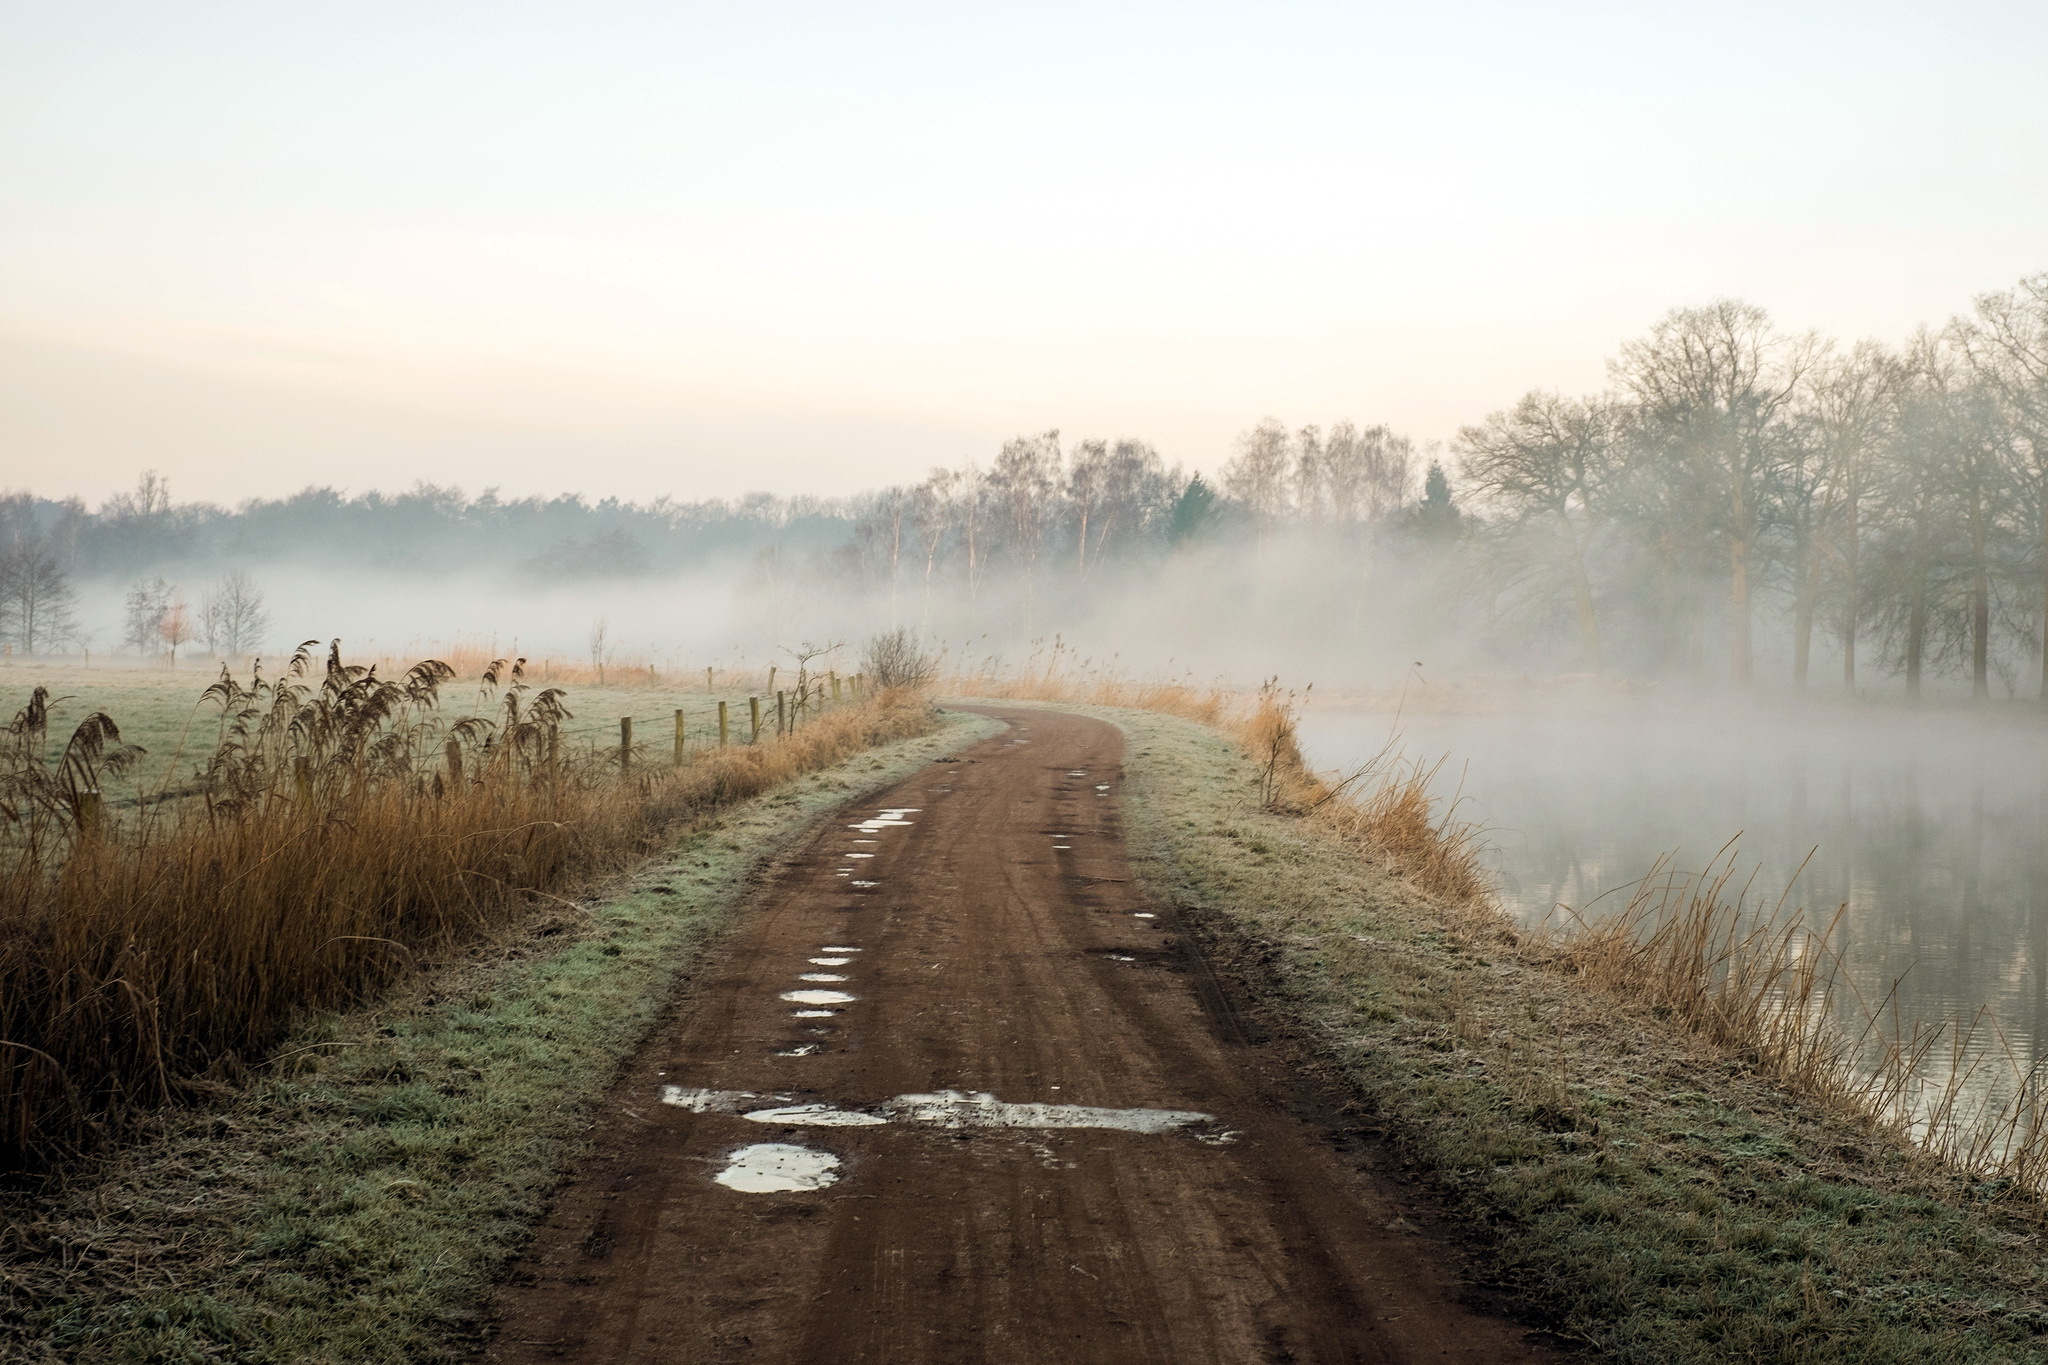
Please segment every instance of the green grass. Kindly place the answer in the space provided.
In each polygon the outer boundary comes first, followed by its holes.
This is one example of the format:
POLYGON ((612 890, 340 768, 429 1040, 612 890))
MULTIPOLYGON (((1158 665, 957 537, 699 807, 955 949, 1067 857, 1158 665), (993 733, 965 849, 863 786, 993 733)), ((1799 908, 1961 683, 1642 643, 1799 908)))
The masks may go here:
POLYGON ((2041 1208, 1970 1183, 1887 1132, 1795 1099, 1734 1057, 1614 1004, 1478 935, 1313 821, 1262 813, 1252 766, 1218 734, 1148 711, 1104 711, 1129 737, 1129 830, 1140 875, 1160 897, 1184 906, 1217 957, 1235 961, 1356 1093, 1361 1125, 1386 1130, 1427 1170, 1450 1211, 1484 1244, 1494 1277, 1534 1320, 1614 1361, 1685 1365, 1730 1362, 1995 1362, 2048 1360, 2041 1208))
MULTIPOLYGON (((88 668, 69 660, 10 664, 0 668, 0 724, 13 717, 37 686, 48 688, 54 700, 49 725, 52 752, 58 752, 79 721, 96 710, 112 716, 124 741, 142 746, 148 754, 132 773, 116 781, 115 799, 186 783, 214 750, 220 714, 216 706, 202 702, 202 693, 219 676, 217 663, 187 662, 174 669, 122 661, 88 668)), ((612 749, 618 742, 620 717, 635 718, 635 741, 652 761, 665 761, 673 748, 673 710, 683 708, 691 746, 716 743, 716 702, 722 698, 730 703, 730 739, 737 743, 747 738, 747 705, 745 692, 706 693, 701 672, 667 679, 660 685, 609 686, 563 685, 573 717, 564 730, 577 743, 612 749)), ((474 678, 464 678, 444 688, 444 708, 452 720, 471 715, 502 716, 502 693, 484 695, 474 678)), ((773 726, 773 694, 765 706, 764 727, 773 726)), ((282 660, 266 660, 266 676, 275 674, 282 660)))
POLYGON ((166 1112, 155 1135, 80 1172, 62 1192, 12 1201, 0 1243, 0 1359, 42 1362, 213 1362, 375 1365, 457 1360, 472 1343, 484 1294, 538 1219, 559 1176, 570 1167, 613 1076, 744 901, 753 875, 826 812, 994 729, 980 718, 949 714, 936 734, 873 751, 732 810, 605 894, 543 912, 519 934, 461 961, 434 967, 375 1009, 317 1017, 277 1051, 258 1079, 209 1108, 166 1112))

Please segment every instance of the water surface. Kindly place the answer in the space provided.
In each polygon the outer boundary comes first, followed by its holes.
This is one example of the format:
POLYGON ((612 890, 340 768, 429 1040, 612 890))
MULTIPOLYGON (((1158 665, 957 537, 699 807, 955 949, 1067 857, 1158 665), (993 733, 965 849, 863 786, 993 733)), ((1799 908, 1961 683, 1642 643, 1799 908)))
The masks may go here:
MULTIPOLYGON (((1596 911, 1626 896, 1599 897, 1642 876, 1659 854, 1676 850, 1681 867, 1696 869, 1739 834, 1740 880, 1773 902, 1795 876, 1792 899, 1820 919, 1847 905, 1838 945, 1857 989, 1877 1000, 1896 982, 1907 1018, 1936 1019, 1989 1004, 2030 1063, 2048 1038, 2048 723, 2025 711, 1913 712, 1890 707, 1685 709, 1631 698, 1604 707, 1537 714, 1408 714, 1397 723, 1409 756, 1450 758, 1436 778, 1440 794, 1462 793, 1460 813, 1488 829, 1486 858, 1507 908, 1524 922, 1540 921, 1563 905, 1596 911)), ((1389 735, 1390 715, 1312 710, 1301 719, 1305 752, 1321 768, 1348 768, 1376 753, 1389 735)))

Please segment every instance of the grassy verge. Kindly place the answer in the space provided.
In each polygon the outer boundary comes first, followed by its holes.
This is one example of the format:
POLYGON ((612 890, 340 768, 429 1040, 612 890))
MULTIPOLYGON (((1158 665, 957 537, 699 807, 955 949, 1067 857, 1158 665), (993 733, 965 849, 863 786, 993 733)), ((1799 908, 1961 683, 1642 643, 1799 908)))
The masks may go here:
POLYGON ((1467 912, 1427 894, 1329 822, 1267 811, 1261 767, 1215 730, 1154 711, 1099 709, 1129 736, 1129 829, 1141 877, 1184 913, 1211 951, 1270 1000, 1356 1093, 1360 1126, 1385 1130, 1432 1175, 1449 1207, 1480 1239, 1496 1279, 1540 1322, 1614 1360, 1676 1365, 1712 1362, 1992 1362, 2048 1360, 2041 1208, 2004 1187, 1974 1184, 1879 1125, 1791 1095, 1752 1058, 1675 1027, 1653 1009, 1606 996, 1470 928, 1467 912))
POLYGON ((611 1078, 732 916, 763 866, 826 810, 891 782, 994 727, 972 716, 945 715, 935 733, 878 748, 727 810, 604 894, 574 902, 553 899, 516 933, 418 975, 374 1009, 316 1017, 273 1054, 254 1082, 209 1108, 166 1111, 152 1137, 82 1168, 63 1190, 14 1198, 0 1227, 0 1359, 42 1362, 420 1363, 462 1356, 484 1291, 523 1241, 560 1174, 573 1160, 611 1078))

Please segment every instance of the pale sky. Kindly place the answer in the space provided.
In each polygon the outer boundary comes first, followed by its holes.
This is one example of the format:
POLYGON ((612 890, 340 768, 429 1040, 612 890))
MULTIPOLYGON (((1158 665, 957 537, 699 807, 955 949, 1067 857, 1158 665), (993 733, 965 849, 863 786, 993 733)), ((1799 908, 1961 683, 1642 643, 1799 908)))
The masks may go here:
POLYGON ((1019 431, 1145 436, 1188 465, 1214 467, 1255 420, 1383 422, 1437 440, 1533 387, 1600 388, 1605 357, 1671 307, 1732 293, 1766 306, 1785 326, 1896 338, 2048 263, 2048 4, 1993 0, 1724 3, 691 4, 0 1, 0 485, 98 499, 153 465, 180 495, 231 502, 317 483, 397 489, 419 479, 524 493, 727 496, 750 489, 841 494, 992 452, 1019 431))

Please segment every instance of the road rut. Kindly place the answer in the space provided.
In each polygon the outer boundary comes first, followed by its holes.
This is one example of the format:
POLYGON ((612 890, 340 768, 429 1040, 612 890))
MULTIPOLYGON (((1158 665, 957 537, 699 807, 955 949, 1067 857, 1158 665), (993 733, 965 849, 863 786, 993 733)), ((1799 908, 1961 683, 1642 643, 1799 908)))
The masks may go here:
POLYGON ((507 1365, 541 1361, 953 1365, 1552 1360, 1513 1323, 1467 1305, 1450 1256, 1401 1217, 1401 1193, 1351 1168, 1313 1126, 1276 1101, 1274 1068, 1220 1027, 1167 908, 1149 902, 1131 878, 1119 825, 1122 737, 1113 726, 1080 715, 990 706, 1011 728, 849 809, 788 861, 719 962, 631 1068, 600 1123, 597 1156, 570 1187, 501 1295, 490 1357, 507 1365), (771 1167, 829 1167, 819 1188, 753 1193, 732 1157, 747 1148, 799 1148, 765 1157, 771 1167))

